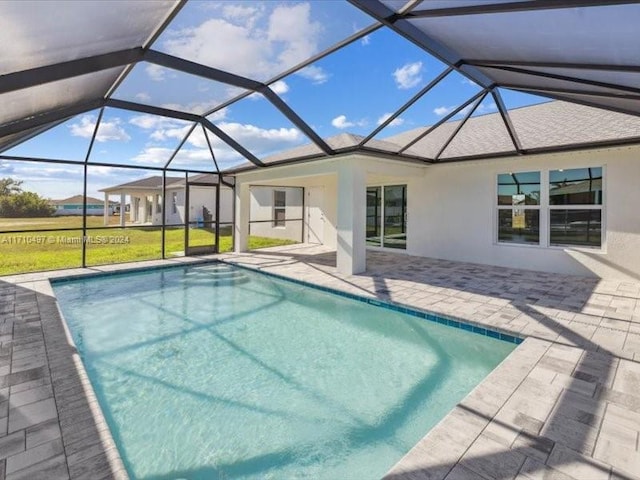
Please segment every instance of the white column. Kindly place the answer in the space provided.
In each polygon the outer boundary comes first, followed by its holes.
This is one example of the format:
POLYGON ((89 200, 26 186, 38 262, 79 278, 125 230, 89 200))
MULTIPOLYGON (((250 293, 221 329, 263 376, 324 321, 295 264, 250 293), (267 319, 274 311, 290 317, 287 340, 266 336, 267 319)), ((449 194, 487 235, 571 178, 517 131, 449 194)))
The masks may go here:
POLYGON ((365 272, 366 266, 366 178, 364 169, 354 162, 343 162, 338 169, 338 204, 337 227, 337 269, 341 273, 350 275, 365 272))
POLYGON ((104 226, 108 226, 109 222, 109 215, 110 211, 109 196, 107 192, 105 192, 104 195, 104 206, 103 210, 104 226))
POLYGON ((125 193, 121 193, 120 200, 120 226, 124 228, 125 224, 126 197, 125 193))
POLYGON ((234 251, 237 253, 243 252, 248 250, 249 224, 250 202, 250 192, 248 184, 237 183, 235 191, 235 214, 234 251))

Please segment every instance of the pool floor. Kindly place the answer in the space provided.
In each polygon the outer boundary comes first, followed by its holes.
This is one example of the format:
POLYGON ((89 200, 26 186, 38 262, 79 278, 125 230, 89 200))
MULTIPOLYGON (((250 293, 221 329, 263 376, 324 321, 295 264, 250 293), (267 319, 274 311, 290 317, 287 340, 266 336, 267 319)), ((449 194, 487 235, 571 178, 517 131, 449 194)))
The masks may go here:
POLYGON ((382 477, 421 437, 513 350, 516 345, 457 329, 223 264, 212 264, 75 280, 54 285, 55 292, 130 476, 147 479, 315 478, 370 479, 382 477))

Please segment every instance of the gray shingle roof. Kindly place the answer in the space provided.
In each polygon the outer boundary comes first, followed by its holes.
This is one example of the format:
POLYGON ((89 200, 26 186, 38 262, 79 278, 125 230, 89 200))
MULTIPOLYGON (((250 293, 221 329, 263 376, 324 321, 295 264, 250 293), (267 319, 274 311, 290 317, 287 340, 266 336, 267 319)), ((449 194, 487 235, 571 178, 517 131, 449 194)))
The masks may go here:
MULTIPOLYGON (((570 145, 634 138, 640 138, 640 117, 633 116, 562 101, 553 101, 510 110, 509 115, 524 149, 570 145)), ((442 159, 515 151, 499 112, 470 118, 443 153, 442 159)), ((461 121, 457 120, 443 124, 406 151, 410 154, 433 158, 444 144, 461 121)), ((425 131, 427 127, 416 129, 386 138, 385 141, 404 146, 425 131)))
MULTIPOLYGON (((158 189, 162 188, 162 176, 150 176, 137 180, 102 189, 99 191, 108 192, 122 189, 133 188, 154 189, 158 189)), ((166 177, 166 185, 169 186, 174 184, 178 184, 185 181, 183 177, 166 177)))
MULTIPOLYGON (((531 149, 633 139, 640 141, 640 117, 605 110, 562 101, 552 101, 510 110, 509 114, 517 134, 524 149, 531 149)), ((500 114, 496 112, 470 118, 443 152, 440 158, 444 159, 514 152, 514 146, 500 114)), ((406 154, 433 159, 462 120, 457 120, 444 123, 405 151, 406 154)), ((373 139, 365 145, 378 150, 395 153, 426 131, 430 127, 420 127, 381 140, 373 139)), ((311 157, 325 158, 321 150, 313 144, 308 144, 269 156, 262 160, 266 165, 311 157)), ((364 137, 346 133, 324 139, 332 148, 337 150, 357 146, 364 137)), ((240 169, 254 166, 248 162, 235 168, 240 169)))

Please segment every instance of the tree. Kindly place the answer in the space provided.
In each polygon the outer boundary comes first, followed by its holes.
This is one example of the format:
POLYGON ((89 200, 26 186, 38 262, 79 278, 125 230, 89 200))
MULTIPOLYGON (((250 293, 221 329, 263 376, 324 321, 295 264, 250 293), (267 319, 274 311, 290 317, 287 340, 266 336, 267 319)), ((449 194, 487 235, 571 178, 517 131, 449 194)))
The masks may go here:
POLYGON ((21 185, 24 182, 10 178, 2 178, 0 181, 0 217, 9 218, 40 217, 52 216, 56 208, 49 205, 48 201, 40 196, 36 193, 23 191, 21 185))
POLYGON ((15 180, 11 178, 2 178, 0 181, 0 196, 6 196, 22 192, 22 188, 21 186, 23 182, 19 180, 15 180))

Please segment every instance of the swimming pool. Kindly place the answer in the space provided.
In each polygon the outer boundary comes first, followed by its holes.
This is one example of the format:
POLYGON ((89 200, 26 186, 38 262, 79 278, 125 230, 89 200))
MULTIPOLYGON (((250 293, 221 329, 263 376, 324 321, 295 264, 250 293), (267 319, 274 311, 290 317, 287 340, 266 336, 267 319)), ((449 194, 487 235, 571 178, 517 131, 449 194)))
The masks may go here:
POLYGON ((201 479, 264 478, 373 479, 382 477, 418 440, 515 348, 515 344, 440 324, 243 269, 217 263, 80 279, 54 283, 55 293, 124 462, 131 478, 178 478, 201 479))

